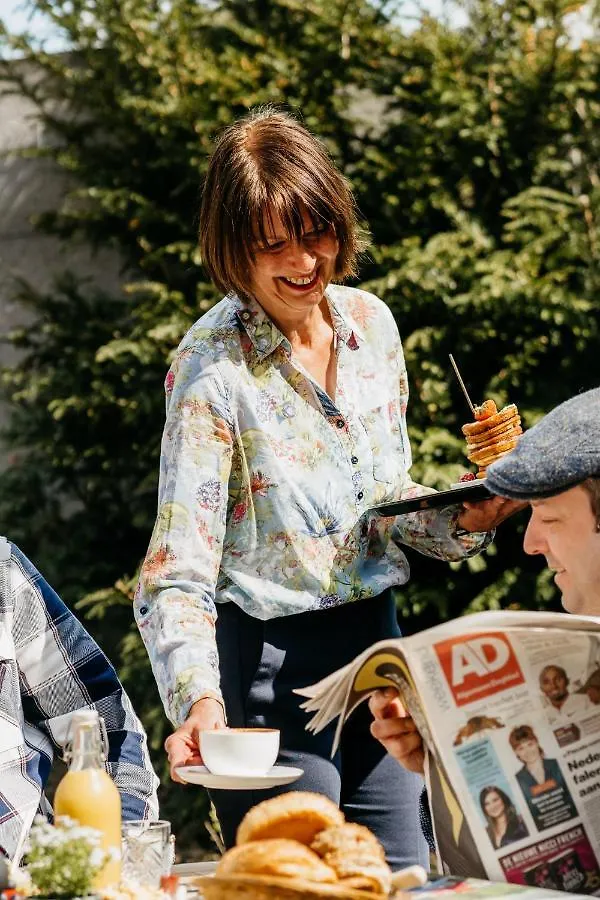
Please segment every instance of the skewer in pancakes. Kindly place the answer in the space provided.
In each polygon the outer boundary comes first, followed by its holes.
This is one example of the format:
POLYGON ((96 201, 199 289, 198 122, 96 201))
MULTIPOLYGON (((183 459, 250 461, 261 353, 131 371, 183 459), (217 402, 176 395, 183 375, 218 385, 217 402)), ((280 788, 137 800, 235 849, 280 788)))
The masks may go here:
POLYGON ((516 404, 510 404, 499 411, 493 400, 487 400, 480 406, 474 407, 474 421, 461 426, 467 441, 467 458, 478 466, 477 478, 484 478, 487 466, 509 453, 514 449, 522 432, 521 421, 516 404))

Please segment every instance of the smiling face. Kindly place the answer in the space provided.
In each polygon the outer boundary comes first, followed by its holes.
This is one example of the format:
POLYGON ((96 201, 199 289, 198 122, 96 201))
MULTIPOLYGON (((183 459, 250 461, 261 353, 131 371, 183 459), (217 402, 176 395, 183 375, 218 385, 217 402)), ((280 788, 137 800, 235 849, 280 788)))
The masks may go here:
POLYGON ((535 763, 542 757, 540 746, 535 738, 529 738, 520 742, 514 749, 514 751, 518 759, 526 765, 530 765, 535 763))
POLYGON ((547 666, 542 672, 540 676, 540 688, 553 705, 560 705, 568 698, 568 680, 562 668, 553 666, 547 666))
POLYGON ((257 236, 254 247, 250 292, 275 322, 301 319, 323 300, 324 293, 334 274, 339 247, 333 228, 324 224, 315 224, 306 210, 302 210, 302 235, 298 240, 288 235, 279 215, 273 210, 263 221, 263 237, 257 236))
POLYGON ((524 550, 530 554, 543 554, 550 569, 555 572, 555 581, 562 593, 562 604, 568 612, 586 615, 600 615, 600 535, 596 529, 596 519, 593 513, 589 495, 583 487, 577 486, 554 497, 531 502, 532 512, 524 540, 524 550))
MULTIPOLYGON (((306 251, 304 234, 320 223, 331 224, 330 244, 335 236, 338 246, 335 253, 335 280, 339 281, 356 274, 358 255, 363 244, 354 199, 346 179, 336 168, 323 143, 289 115, 266 108, 253 111, 223 131, 208 165, 203 191, 199 230, 202 264, 217 286, 226 293, 232 291, 242 298, 252 293, 250 281, 252 270, 256 268, 254 289, 262 303, 266 296, 280 300, 284 293, 281 282, 273 292, 273 278, 304 276, 315 265, 306 265, 304 260, 291 259, 291 265, 266 271, 263 256, 257 252, 257 235, 261 243, 270 245, 293 237, 306 251), (269 221, 269 211, 279 213, 269 221)), ((292 295, 285 291, 285 302, 296 303, 292 295)), ((326 272, 324 284, 333 276, 326 272)))
POLYGON ((491 819, 499 818, 501 816, 505 813, 505 805, 501 796, 495 791, 489 791, 484 800, 483 805, 485 814, 491 819))

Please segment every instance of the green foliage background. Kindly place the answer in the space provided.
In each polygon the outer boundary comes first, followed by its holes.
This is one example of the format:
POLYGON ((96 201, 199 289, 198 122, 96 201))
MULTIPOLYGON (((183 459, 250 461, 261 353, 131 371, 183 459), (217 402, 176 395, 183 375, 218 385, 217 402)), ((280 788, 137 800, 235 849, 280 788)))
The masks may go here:
MULTIPOLYGON (((474 398, 517 402, 528 426, 558 401, 600 382, 599 326, 600 104, 600 34, 577 43, 569 29, 569 0, 470 0, 465 26, 422 17, 416 29, 407 29, 399 1, 336 0, 32 0, 31 6, 51 19, 73 49, 67 54, 48 54, 29 36, 0 33, 4 51, 0 72, 8 87, 34 100, 51 141, 34 153, 50 157, 73 181, 59 208, 40 213, 38 227, 56 235, 118 250, 123 261, 123 292, 109 297, 65 272, 48 295, 23 282, 14 293, 35 315, 35 323, 8 338, 23 354, 20 365, 3 373, 3 390, 15 409, 6 437, 11 463, 1 476, 0 529, 21 545, 70 604, 75 604, 116 663, 149 732, 157 766, 165 775, 161 744, 168 729, 130 611, 135 576, 153 525, 163 404, 162 382, 174 347, 190 324, 218 298, 202 269, 194 234, 202 179, 214 136, 222 127, 256 104, 273 103, 292 109, 324 140, 353 187, 373 242, 362 264, 361 282, 389 302, 403 334, 412 389, 409 419, 417 480, 442 488, 464 469, 460 428, 468 412, 449 370, 448 353, 455 353, 474 398)), ((448 568, 412 553, 413 581, 398 596, 399 615, 408 631, 471 610, 507 606, 559 608, 549 575, 521 552, 524 516, 503 525, 495 545, 483 557, 448 568)), ((163 814, 173 820, 182 849, 208 842, 204 799, 164 779, 163 814)))

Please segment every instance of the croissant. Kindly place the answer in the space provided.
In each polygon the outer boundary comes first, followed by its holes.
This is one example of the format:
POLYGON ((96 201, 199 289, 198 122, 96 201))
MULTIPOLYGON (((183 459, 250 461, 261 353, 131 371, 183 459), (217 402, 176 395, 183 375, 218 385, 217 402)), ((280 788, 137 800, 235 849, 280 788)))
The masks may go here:
POLYGON ((320 883, 333 883, 337 881, 337 876, 334 870, 329 866, 315 853, 306 846, 298 841, 286 839, 270 839, 257 842, 249 842, 232 848, 223 855, 216 868, 216 875, 220 876, 244 874, 251 875, 268 875, 280 877, 299 878, 320 883))

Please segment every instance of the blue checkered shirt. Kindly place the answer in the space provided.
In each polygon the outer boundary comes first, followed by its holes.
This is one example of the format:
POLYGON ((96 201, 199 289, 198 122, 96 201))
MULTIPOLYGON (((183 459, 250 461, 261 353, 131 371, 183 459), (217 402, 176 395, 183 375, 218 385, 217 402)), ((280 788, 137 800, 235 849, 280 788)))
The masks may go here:
POLYGON ((145 733, 111 664, 77 619, 18 548, 0 537, 0 853, 17 860, 22 853, 24 841, 36 813, 52 814, 44 792, 55 751, 64 752, 71 713, 82 708, 96 709, 105 721, 109 743, 107 770, 121 794, 123 819, 157 818, 158 810, 156 790, 158 783, 149 758, 145 733))

